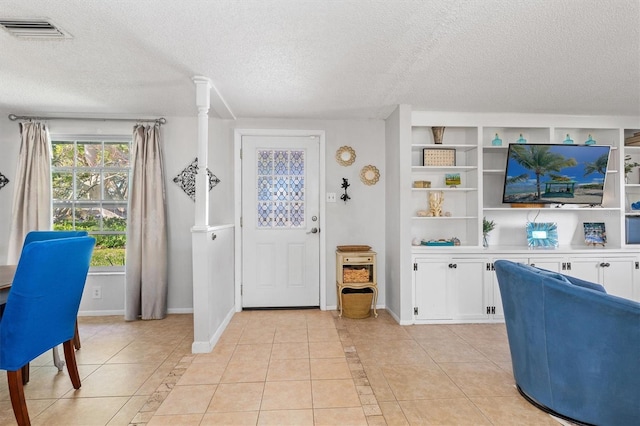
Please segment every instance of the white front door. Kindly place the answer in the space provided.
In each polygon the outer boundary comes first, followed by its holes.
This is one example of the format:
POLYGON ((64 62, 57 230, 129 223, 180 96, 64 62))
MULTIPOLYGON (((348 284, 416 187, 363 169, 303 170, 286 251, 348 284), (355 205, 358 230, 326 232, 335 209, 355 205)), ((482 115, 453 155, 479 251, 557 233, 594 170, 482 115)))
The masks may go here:
POLYGON ((296 307, 320 305, 319 266, 320 262, 319 213, 319 137, 297 136, 250 136, 242 135, 242 307, 296 307))

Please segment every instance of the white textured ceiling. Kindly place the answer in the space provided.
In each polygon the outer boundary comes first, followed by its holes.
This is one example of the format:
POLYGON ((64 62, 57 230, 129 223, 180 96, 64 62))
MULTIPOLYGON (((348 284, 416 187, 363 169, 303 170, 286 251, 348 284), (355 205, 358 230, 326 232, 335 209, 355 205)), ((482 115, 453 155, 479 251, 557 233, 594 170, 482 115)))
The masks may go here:
POLYGON ((331 118, 385 118, 398 103, 412 104, 414 108, 441 111, 546 113, 559 114, 640 115, 640 2, 636 0, 347 0, 56 0, 0 0, 0 18, 47 18, 73 36, 71 40, 53 41, 19 40, 0 29, 0 110, 22 113, 194 116, 196 112, 193 75, 209 77, 236 117, 331 118))

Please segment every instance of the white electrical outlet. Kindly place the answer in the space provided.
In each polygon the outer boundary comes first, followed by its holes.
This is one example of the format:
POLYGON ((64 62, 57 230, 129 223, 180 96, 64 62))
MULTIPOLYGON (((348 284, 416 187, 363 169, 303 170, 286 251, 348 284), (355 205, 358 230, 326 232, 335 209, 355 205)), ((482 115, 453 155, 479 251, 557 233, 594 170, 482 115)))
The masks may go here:
POLYGON ((326 201, 328 202, 335 203, 336 201, 336 193, 327 193, 326 196, 326 201))
POLYGON ((101 286, 93 286, 92 291, 92 298, 95 299, 101 299, 102 297, 101 286))

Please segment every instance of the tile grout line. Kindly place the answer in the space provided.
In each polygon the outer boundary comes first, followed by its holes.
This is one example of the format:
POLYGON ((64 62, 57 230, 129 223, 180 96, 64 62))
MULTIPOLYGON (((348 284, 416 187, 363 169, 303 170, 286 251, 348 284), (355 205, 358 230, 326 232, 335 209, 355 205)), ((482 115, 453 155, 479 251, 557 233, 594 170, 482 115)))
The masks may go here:
POLYGON ((371 424, 387 424, 383 416, 382 412, 367 376, 348 328, 339 324, 340 319, 337 315, 337 310, 334 314, 334 320, 345 355, 352 377, 357 392, 360 399, 361 405, 368 423, 371 424))
POLYGON ((129 426, 142 426, 147 424, 151 419, 159 407, 169 394, 186 370, 192 363, 196 356, 195 354, 185 354, 176 364, 163 380, 160 385, 149 397, 145 404, 139 409, 137 414, 132 419, 129 423, 129 426))
MULTIPOLYGON (((360 400, 361 406, 368 423, 382 424, 386 423, 376 397, 371 386, 348 329, 339 324, 340 319, 335 311, 334 316, 334 324, 338 333, 354 384, 360 400)), ((185 354, 164 379, 159 387, 152 393, 147 401, 129 423, 129 426, 143 426, 147 424, 174 387, 196 356, 192 354, 185 354)))

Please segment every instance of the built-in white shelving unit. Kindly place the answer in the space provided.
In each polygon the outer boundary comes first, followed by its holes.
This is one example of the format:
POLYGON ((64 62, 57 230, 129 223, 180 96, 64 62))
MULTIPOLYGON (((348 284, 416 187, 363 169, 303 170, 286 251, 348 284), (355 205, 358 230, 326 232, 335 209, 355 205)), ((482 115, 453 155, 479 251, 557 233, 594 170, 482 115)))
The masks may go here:
MULTIPOLYGON (((625 146, 625 140, 640 131, 640 117, 602 117, 502 114, 463 114, 411 111, 410 142, 400 133, 400 150, 410 150, 410 172, 397 175, 407 198, 400 197, 401 203, 400 215, 410 232, 404 233, 399 244, 406 247, 417 240, 457 239, 458 246, 411 246, 412 281, 411 286, 412 306, 401 305, 401 322, 467 322, 500 321, 502 317, 500 297, 492 262, 498 259, 512 259, 601 283, 614 294, 640 301, 640 166, 625 175, 625 156, 640 164, 640 146, 625 146), (514 144, 521 137, 529 143, 560 144, 569 138, 577 145, 594 139, 597 145, 611 145, 602 206, 593 207, 562 204, 539 207, 516 208, 502 202, 509 142, 514 144), (557 223, 559 247, 549 250, 533 250, 528 248, 525 227, 531 221, 557 223), (584 242, 584 222, 600 222, 605 224, 607 239, 606 246, 589 246, 584 242), (455 149, 455 165, 424 165, 424 149, 455 149), (423 217, 429 209, 429 193, 441 190, 444 197, 443 217, 423 217), (482 222, 485 217, 496 222, 496 228, 490 233, 489 248, 483 247, 482 222), (460 174, 461 183, 454 188, 446 187, 445 174, 460 174), (445 127, 442 144, 435 144, 431 126, 445 127), (430 188, 416 188, 414 182, 429 181, 430 188), (497 134, 502 141, 501 147, 491 144, 497 134), (629 225, 637 233, 629 242, 629 225), (414 313, 408 321, 408 312, 414 313)), ((401 249, 398 261, 403 264, 401 249)))

